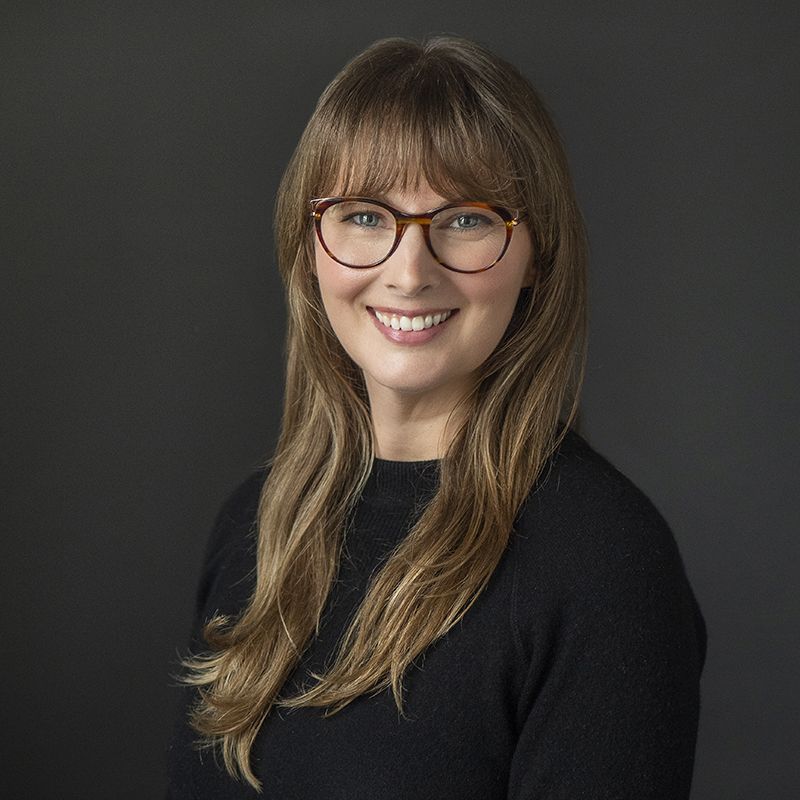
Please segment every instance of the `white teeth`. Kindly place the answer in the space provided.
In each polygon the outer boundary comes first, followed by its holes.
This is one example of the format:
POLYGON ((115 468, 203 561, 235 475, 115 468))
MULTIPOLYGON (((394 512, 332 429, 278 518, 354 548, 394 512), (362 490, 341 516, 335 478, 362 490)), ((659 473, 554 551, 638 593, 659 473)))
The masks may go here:
POLYGON ((410 318, 404 315, 399 316, 392 314, 388 314, 375 310, 375 315, 382 324, 395 330, 412 331, 419 331, 439 324, 444 321, 451 315, 451 311, 442 312, 433 315, 417 316, 410 318))

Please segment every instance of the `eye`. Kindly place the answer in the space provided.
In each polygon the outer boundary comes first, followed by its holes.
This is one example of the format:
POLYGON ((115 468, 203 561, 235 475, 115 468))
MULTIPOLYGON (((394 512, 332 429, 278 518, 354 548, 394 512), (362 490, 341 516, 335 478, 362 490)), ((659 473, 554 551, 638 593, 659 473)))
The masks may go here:
POLYGON ((473 229, 479 226, 483 220, 483 218, 476 214, 460 214, 455 218, 450 226, 462 229, 473 229))
POLYGON ((373 212, 356 212, 345 218, 345 221, 349 221, 356 225, 364 227, 377 227, 380 223, 379 215, 373 212))
POLYGON ((394 229, 394 221, 390 213, 381 207, 368 202, 358 201, 343 201, 331 207, 328 211, 328 222, 334 222, 340 226, 351 230, 365 232, 380 229, 394 229))
POLYGON ((437 220, 435 224, 438 229, 451 233, 487 231, 496 221, 485 214, 470 210, 458 209, 444 216, 441 220, 437 220))

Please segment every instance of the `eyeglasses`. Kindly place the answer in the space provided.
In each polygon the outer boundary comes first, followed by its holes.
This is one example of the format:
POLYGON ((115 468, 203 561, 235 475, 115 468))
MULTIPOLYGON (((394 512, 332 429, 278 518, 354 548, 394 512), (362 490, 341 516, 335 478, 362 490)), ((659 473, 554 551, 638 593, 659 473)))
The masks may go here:
POLYGON ((462 273, 486 271, 502 258, 508 248, 514 228, 521 221, 518 212, 480 202, 454 202, 422 214, 406 214, 381 201, 363 197, 328 197, 312 199, 310 205, 317 236, 324 250, 332 259, 345 266, 357 269, 373 267, 382 263, 393 254, 409 224, 421 224, 426 244, 434 259, 445 268, 462 273))

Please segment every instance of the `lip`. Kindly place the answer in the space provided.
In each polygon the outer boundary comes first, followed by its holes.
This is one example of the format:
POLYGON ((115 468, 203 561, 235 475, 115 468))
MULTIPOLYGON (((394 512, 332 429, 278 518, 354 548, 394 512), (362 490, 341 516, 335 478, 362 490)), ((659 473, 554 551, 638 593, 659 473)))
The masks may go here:
POLYGON ((397 344, 412 345, 420 345, 428 342, 442 333, 452 319, 457 316, 459 309, 439 309, 432 311, 427 310, 410 312, 399 309, 377 308, 367 306, 367 311, 373 323, 387 340, 397 344), (429 328, 418 331, 403 331, 384 326, 376 316, 374 310, 408 317, 439 313, 443 311, 452 311, 447 319, 429 328))

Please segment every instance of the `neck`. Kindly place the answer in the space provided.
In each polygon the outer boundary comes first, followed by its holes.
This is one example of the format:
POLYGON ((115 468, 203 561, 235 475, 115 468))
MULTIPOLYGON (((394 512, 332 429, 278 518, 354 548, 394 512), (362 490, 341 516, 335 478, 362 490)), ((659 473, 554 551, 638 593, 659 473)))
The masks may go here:
POLYGON ((450 416, 458 398, 441 395, 437 397, 415 394, 403 394, 379 387, 369 387, 370 404, 375 444, 375 454, 377 458, 394 461, 419 461, 442 458, 448 448, 458 421, 450 416))

